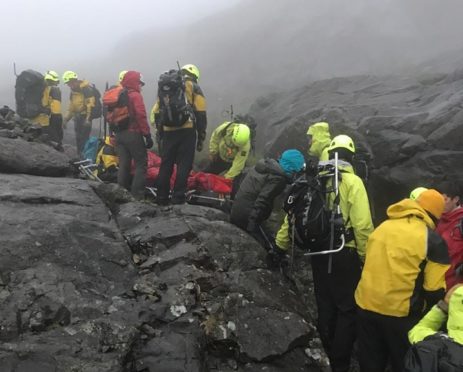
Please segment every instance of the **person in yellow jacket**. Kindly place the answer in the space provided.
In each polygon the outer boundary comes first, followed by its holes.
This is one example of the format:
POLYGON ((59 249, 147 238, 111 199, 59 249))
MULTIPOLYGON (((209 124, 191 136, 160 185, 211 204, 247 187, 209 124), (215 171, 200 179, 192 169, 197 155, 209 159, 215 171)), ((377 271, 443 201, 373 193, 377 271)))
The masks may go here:
POLYGON ((325 161, 329 159, 328 149, 331 141, 331 137, 329 129, 329 124, 326 122, 318 122, 309 126, 307 133, 308 143, 308 155, 316 157, 320 161, 325 161))
MULTIPOLYGON (((193 165, 195 151, 202 151, 203 145, 206 135, 207 122, 206 101, 203 93, 198 83, 200 75, 198 67, 192 64, 186 64, 181 69, 183 80, 185 97, 192 114, 184 123, 178 126, 171 122, 172 117, 172 109, 169 105, 170 97, 164 104, 158 98, 151 111, 151 121, 156 127, 156 136, 162 161, 157 181, 158 191, 157 201, 158 205, 175 204, 182 204, 186 203, 187 180, 193 165), (172 191, 172 195, 170 199, 170 181, 174 165, 177 165, 176 180, 172 191)), ((170 71, 160 76, 168 76, 171 72, 174 77, 178 75, 177 71, 170 71)))
POLYGON ((57 72, 50 70, 48 70, 44 77, 46 84, 42 97, 43 112, 31 120, 31 122, 41 125, 43 132, 48 136, 50 140, 56 142, 58 150, 62 150, 63 129, 62 124, 63 120, 61 110, 61 91, 58 86, 59 82, 59 76, 57 72))
POLYGON ((406 198, 390 206, 387 210, 388 219, 379 226, 369 237, 366 250, 366 259, 361 278, 355 293, 355 299, 358 306, 358 341, 359 359, 361 371, 384 371, 388 360, 390 361, 394 372, 402 371, 404 356, 409 346, 407 333, 427 310, 445 295, 445 274, 449 267, 449 257, 446 244, 434 230, 437 222, 444 210, 444 197, 434 189, 429 189, 422 192, 416 200, 406 198))
MULTIPOLYGON (((362 180, 356 176, 350 163, 355 153, 355 146, 351 138, 345 135, 338 135, 331 141, 328 151, 332 159, 337 152, 339 161, 339 169, 341 173, 339 188, 339 200, 343 221, 347 231, 345 247, 339 252, 334 254, 313 256, 311 262, 315 295, 318 311, 317 328, 325 350, 328 356, 333 371, 349 371, 353 345, 355 340, 356 306, 354 298, 354 292, 360 278, 361 270, 361 261, 365 255, 365 247, 369 235, 373 230, 373 226, 367 193, 362 180), (330 259, 332 268, 330 273, 328 269, 330 259)), ((287 251, 291 244, 291 229, 287 218, 276 236, 277 256, 287 251)), ((330 193, 328 197, 332 204, 334 200, 334 193, 330 193)))
POLYGON ((249 128, 246 124, 231 122, 224 122, 215 129, 212 134, 209 145, 209 157, 210 163, 203 172, 217 174, 224 173, 224 178, 233 179, 240 175, 246 164, 251 148, 251 133, 249 128))
POLYGON ((410 331, 407 335, 412 346, 405 357, 405 365, 404 372, 459 371, 463 371, 463 284, 457 284, 449 290, 444 299, 439 301, 410 331), (446 325, 447 333, 441 331, 446 325))
POLYGON ((66 125, 72 118, 74 122, 74 128, 76 140, 76 146, 78 155, 80 156, 86 142, 90 135, 92 127, 92 121, 94 118, 94 108, 96 108, 98 104, 94 89, 87 80, 78 80, 78 75, 72 71, 66 71, 63 75, 63 81, 71 90, 69 105, 64 120, 64 125, 66 125))
POLYGON ((106 136, 103 146, 101 146, 96 158, 96 162, 97 167, 96 174, 100 179, 106 182, 117 182, 117 174, 119 166, 119 159, 116 151, 115 136, 106 136))

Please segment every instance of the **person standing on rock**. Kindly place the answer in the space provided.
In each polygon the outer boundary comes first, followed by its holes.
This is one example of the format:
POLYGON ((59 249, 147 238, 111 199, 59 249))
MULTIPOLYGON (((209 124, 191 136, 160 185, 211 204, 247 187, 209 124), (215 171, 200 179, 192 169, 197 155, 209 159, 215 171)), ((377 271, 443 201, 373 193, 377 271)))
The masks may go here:
POLYGON ((85 80, 79 80, 77 74, 72 71, 65 71, 63 75, 63 81, 71 90, 70 100, 66 116, 64 118, 64 126, 72 119, 74 120, 74 127, 76 142, 76 147, 78 155, 80 156, 86 142, 90 135, 92 127, 92 120, 101 116, 101 104, 99 100, 99 93, 94 86, 85 80))
POLYGON ((389 360, 393 372, 402 372, 404 357, 410 345, 406 335, 428 309, 445 296, 445 274, 449 267, 449 257, 445 242, 434 230, 444 210, 444 197, 435 189, 429 189, 422 192, 416 200, 407 198, 390 206, 387 211, 388 217, 369 237, 366 249, 366 259, 360 281, 355 292, 355 299, 358 306, 358 349, 361 372, 384 372, 389 360))
POLYGON ((200 72, 196 65, 188 64, 182 67, 180 71, 172 70, 161 75, 158 82, 158 98, 151 111, 151 116, 157 130, 156 136, 162 160, 157 182, 158 190, 157 205, 180 204, 186 203, 187 181, 193 165, 195 150, 201 152, 206 135, 207 119, 205 97, 198 83, 200 72), (175 164, 177 167, 176 178, 171 197, 170 199, 170 181, 175 164), (182 99, 176 103, 176 97, 182 99), (176 109, 182 106, 180 112, 176 109))
POLYGON ((128 91, 129 102, 128 107, 130 120, 128 127, 124 127, 119 130, 115 130, 116 146, 116 151, 119 157, 118 184, 130 191, 136 199, 143 199, 144 197, 146 172, 147 168, 147 150, 153 146, 153 142, 148 124, 146 110, 143 98, 141 94, 141 89, 144 84, 141 78, 141 74, 136 71, 126 71, 120 85, 128 91), (130 174, 132 159, 135 161, 135 173, 132 179, 130 174))
POLYGON ((282 193, 287 185, 292 182, 296 174, 300 173, 305 167, 305 158, 299 150, 291 149, 283 152, 278 161, 268 158, 260 160, 245 176, 235 197, 230 216, 230 222, 249 232, 252 235, 265 247, 269 245, 267 241, 269 235, 264 232, 261 225, 270 215, 272 211, 275 198, 282 193))
POLYGON ((59 83, 59 76, 57 72, 50 70, 45 74, 44 78, 46 86, 43 92, 42 99, 43 112, 36 117, 31 119, 31 122, 41 125, 44 134, 46 134, 51 141, 56 142, 56 149, 62 151, 63 128, 62 127, 63 120, 61 110, 61 91, 58 85, 59 83))
MULTIPOLYGON (((327 150, 331 159, 338 153, 338 160, 343 161, 339 168, 341 175, 339 187, 339 203, 346 232, 346 241, 345 246, 339 253, 312 256, 311 262, 315 295, 318 311, 317 328, 325 351, 329 358, 332 371, 341 372, 349 372, 353 347, 356 336, 356 306, 354 298, 354 293, 361 275, 361 264, 364 259, 367 239, 373 229, 368 197, 363 181, 355 174, 353 168, 350 164, 355 153, 355 146, 353 141, 348 135, 339 135, 332 140, 327 150)), ((286 253, 292 243, 290 225, 286 217, 285 221, 276 236, 276 245, 279 252, 276 256, 281 256, 286 253)), ((328 200, 334 200, 336 195, 332 192, 327 195, 328 200)), ((330 249, 329 242, 324 250, 330 249)))

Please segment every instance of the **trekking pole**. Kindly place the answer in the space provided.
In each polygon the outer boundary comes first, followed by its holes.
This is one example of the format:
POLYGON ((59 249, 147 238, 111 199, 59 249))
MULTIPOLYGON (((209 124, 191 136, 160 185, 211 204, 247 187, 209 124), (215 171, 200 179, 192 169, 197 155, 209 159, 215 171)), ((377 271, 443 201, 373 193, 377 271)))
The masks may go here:
MULTIPOLYGON (((335 219, 341 214, 339 203, 339 194, 338 171, 338 152, 335 152, 334 161, 335 159, 334 180, 334 185, 335 197, 333 203, 333 211, 331 214, 331 222, 330 241, 330 245, 329 249, 330 251, 334 250, 335 238, 335 219)), ((332 269, 332 265, 333 255, 330 255, 328 262, 328 274, 331 274, 332 269)))
POLYGON ((234 115, 233 106, 231 103, 230 108, 230 121, 233 122, 234 120, 234 115))
POLYGON ((13 63, 14 74, 17 78, 18 76, 16 69, 16 64, 14 61, 13 63))
MULTIPOLYGON (((107 132, 107 122, 105 108, 103 110, 103 115, 104 133, 104 140, 106 140, 107 132)), ((105 86, 105 90, 106 92, 109 88, 109 84, 110 83, 106 82, 105 86)))

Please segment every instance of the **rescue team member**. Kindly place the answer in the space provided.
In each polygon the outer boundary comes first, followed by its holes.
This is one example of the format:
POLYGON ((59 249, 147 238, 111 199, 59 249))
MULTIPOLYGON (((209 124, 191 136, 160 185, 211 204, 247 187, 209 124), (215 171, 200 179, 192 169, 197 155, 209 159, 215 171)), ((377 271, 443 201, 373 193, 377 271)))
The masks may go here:
POLYGON ((146 110, 143 98, 141 94, 141 89, 144 84, 141 78, 141 74, 136 71, 127 71, 122 80, 121 85, 128 90, 130 121, 128 128, 115 132, 116 142, 116 149, 119 159, 118 184, 130 191, 135 198, 140 199, 144 198, 146 171, 147 169, 147 154, 146 150, 152 147, 153 143, 147 119, 146 110), (131 180, 130 172, 132 160, 133 159, 135 163, 135 174, 131 180))
POLYGON ((207 173, 220 174, 224 172, 224 178, 233 179, 240 175, 244 168, 251 148, 250 129, 246 124, 231 122, 225 122, 216 128, 212 133, 209 146, 209 158, 210 162, 204 171, 207 173))
POLYGON ((62 125, 63 121, 61 110, 61 91, 58 85, 59 83, 59 76, 57 72, 50 70, 43 76, 46 83, 46 86, 43 92, 42 100, 43 112, 31 120, 31 122, 41 125, 43 132, 48 135, 49 139, 57 143, 57 149, 63 151, 62 145, 63 133, 63 129, 62 125))
POLYGON ((159 205, 174 204, 184 204, 186 200, 187 180, 193 165, 195 150, 201 151, 206 134, 207 123, 206 106, 206 101, 198 82, 200 75, 200 71, 195 65, 187 64, 181 68, 181 73, 183 74, 185 87, 185 95, 188 102, 192 107, 193 111, 194 121, 190 118, 182 125, 178 127, 167 125, 170 123, 162 123, 163 118, 159 114, 159 110, 160 104, 158 99, 151 112, 157 129, 157 137, 161 144, 161 156, 162 160, 158 178, 158 193, 157 202, 159 205), (176 179, 172 192, 172 197, 170 200, 170 180, 173 170, 175 164, 177 167, 176 179))
POLYGON ((71 90, 70 100, 66 116, 64 118, 64 122, 65 126, 72 118, 74 122, 74 128, 76 140, 76 146, 78 155, 80 156, 85 144, 88 139, 92 129, 93 109, 97 107, 98 104, 95 90, 87 80, 78 80, 78 75, 72 71, 66 71, 63 75, 63 81, 71 90))
POLYGON ((444 197, 433 188, 422 192, 415 201, 407 198, 390 206, 387 210, 388 219, 379 226, 369 237, 366 250, 366 259, 361 278, 355 293, 355 299, 358 306, 358 347, 361 372, 383 372, 389 359, 394 372, 402 371, 404 358, 409 346, 407 333, 418 321, 426 310, 443 298, 445 291, 445 274, 449 267, 449 258, 446 244, 434 230, 437 222, 444 210, 444 197))
MULTIPOLYGON (((373 228, 367 192, 362 180, 356 175, 350 163, 355 153, 355 146, 353 141, 348 135, 340 135, 333 138, 328 149, 331 160, 338 153, 338 159, 344 161, 339 166, 342 176, 339 186, 340 206, 346 231, 350 231, 350 238, 346 238, 345 248, 338 253, 330 255, 318 255, 311 258, 315 295, 318 311, 317 328, 325 350, 328 356, 333 371, 349 371, 353 346, 356 336, 356 306, 354 298, 354 293, 361 275, 361 263, 364 259, 366 242, 373 228), (332 270, 328 271, 330 256, 332 256, 332 270)), ((288 249, 291 243, 288 219, 286 218, 276 237, 276 244, 279 249, 284 252, 288 249)), ((329 193, 329 200, 334 201, 334 193, 329 193)))

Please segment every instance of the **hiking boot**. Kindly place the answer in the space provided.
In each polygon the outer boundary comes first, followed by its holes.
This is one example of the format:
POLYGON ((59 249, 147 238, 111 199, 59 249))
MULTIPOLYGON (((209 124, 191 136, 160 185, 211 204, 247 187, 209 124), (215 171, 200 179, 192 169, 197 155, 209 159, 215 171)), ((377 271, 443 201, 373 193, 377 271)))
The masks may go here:
POLYGON ((159 206, 166 206, 170 204, 170 200, 167 198, 157 198, 156 200, 156 204, 159 206))
POLYGON ((177 205, 181 205, 186 203, 186 199, 183 195, 183 197, 173 197, 171 201, 171 203, 177 205))

